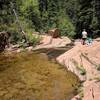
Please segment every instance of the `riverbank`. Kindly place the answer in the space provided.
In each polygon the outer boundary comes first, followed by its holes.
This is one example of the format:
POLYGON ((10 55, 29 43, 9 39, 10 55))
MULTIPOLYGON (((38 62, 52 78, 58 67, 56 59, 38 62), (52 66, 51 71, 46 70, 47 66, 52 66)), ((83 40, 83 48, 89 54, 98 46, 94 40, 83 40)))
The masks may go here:
MULTIPOLYGON (((64 48, 68 45, 73 45, 72 41, 67 37, 62 37, 64 36, 56 38, 52 38, 52 36, 46 35, 39 35, 40 38, 41 36, 41 39, 39 44, 33 47, 34 46, 23 47, 25 48, 20 47, 20 45, 18 44, 14 45, 10 45, 10 47, 5 49, 5 51, 10 52, 18 52, 19 54, 19 52, 27 50, 28 51, 35 51, 41 49, 45 49, 58 48, 63 48, 64 46, 64 48)), ((33 36, 38 36, 38 35, 33 34, 35 35, 33 36)))
MULTIPOLYGON (((36 46, 35 48, 31 47, 25 48, 26 50, 31 51, 33 50, 34 51, 43 49, 43 51, 45 47, 46 51, 47 49, 46 54, 49 54, 56 49, 65 49, 65 51, 61 53, 62 54, 56 56, 55 59, 56 60, 61 64, 67 68, 69 70, 78 76, 82 83, 82 87, 78 87, 79 95, 78 95, 71 100, 76 100, 82 98, 82 100, 99 100, 100 96, 100 51, 99 53, 100 47, 100 40, 99 38, 95 40, 94 40, 92 45, 81 45, 80 41, 76 40, 74 44, 69 50, 63 47, 66 47, 66 45, 72 45, 72 44, 71 40, 66 37, 58 38, 52 38, 49 36, 44 36, 44 37, 41 42, 41 44, 36 46)), ((15 50, 18 52, 19 52, 23 51, 20 49, 15 50)), ((54 58, 54 55, 53 56, 54 58)))
POLYGON ((82 84, 83 86, 81 88, 81 93, 79 90, 79 95, 72 99, 73 100, 80 100, 80 97, 83 100, 99 100, 100 98, 100 51, 99 53, 100 49, 100 43, 99 39, 95 40, 94 40, 92 45, 81 45, 79 41, 77 41, 75 42, 75 46, 71 49, 63 54, 61 56, 57 57, 57 61, 66 67, 67 67, 67 69, 71 71, 77 75, 80 79, 80 80, 84 82, 82 84))

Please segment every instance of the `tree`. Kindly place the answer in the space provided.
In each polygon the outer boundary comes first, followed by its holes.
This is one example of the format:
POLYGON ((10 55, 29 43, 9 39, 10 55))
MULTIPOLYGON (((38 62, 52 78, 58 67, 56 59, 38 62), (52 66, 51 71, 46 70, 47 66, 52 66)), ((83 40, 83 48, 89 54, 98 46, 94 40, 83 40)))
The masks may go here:
POLYGON ((93 17, 93 7, 91 3, 93 2, 90 0, 78 0, 78 1, 80 5, 79 10, 77 16, 78 14, 77 18, 78 18, 76 26, 77 30, 77 32, 79 32, 80 33, 83 28, 88 29, 90 27, 93 17))
POLYGON ((98 27, 100 31, 100 0, 94 0, 95 5, 95 9, 98 22, 98 27))

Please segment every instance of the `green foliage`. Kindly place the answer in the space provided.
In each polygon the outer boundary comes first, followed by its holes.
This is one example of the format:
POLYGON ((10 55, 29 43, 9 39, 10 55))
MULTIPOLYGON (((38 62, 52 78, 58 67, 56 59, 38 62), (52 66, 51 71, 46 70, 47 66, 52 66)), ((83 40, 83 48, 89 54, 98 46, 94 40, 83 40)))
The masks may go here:
POLYGON ((73 37, 76 33, 75 32, 75 28, 73 24, 71 23, 70 19, 66 16, 64 17, 59 18, 59 28, 61 31, 61 35, 65 35, 71 37, 73 37))
POLYGON ((100 71, 100 65, 99 63, 96 67, 97 70, 100 71))
POLYGON ((10 42, 13 43, 17 43, 15 42, 20 41, 22 36, 21 35, 20 33, 19 35, 20 31, 18 29, 18 25, 17 27, 16 23, 11 23, 13 24, 9 24, 9 26, 6 24, 0 25, 0 31, 5 31, 11 33, 10 42))
POLYGON ((55 28, 59 28, 61 31, 61 35, 66 35, 70 37, 73 37, 76 33, 75 32, 75 28, 70 19, 66 13, 66 3, 65 2, 67 1, 63 0, 61 1, 57 0, 53 0, 53 1, 48 0, 49 5, 48 3, 48 9, 47 10, 48 14, 46 15, 49 15, 45 18, 48 18, 47 25, 48 25, 48 29, 55 28))
POLYGON ((72 61, 73 63, 80 72, 81 75, 86 75, 86 71, 83 66, 84 65, 79 65, 73 58, 72 61))
POLYGON ((78 0, 66 0, 66 13, 69 17, 70 18, 72 23, 75 25, 76 25, 77 19, 77 13, 79 9, 80 5, 79 7, 79 3, 78 0))
POLYGON ((82 67, 84 66, 80 67, 79 68, 81 76, 82 75, 86 75, 86 70, 82 67))
POLYGON ((80 4, 79 10, 77 14, 77 18, 78 18, 76 26, 78 32, 81 32, 83 28, 88 29, 90 27, 93 17, 92 18, 93 14, 93 7, 91 3, 93 1, 87 0, 88 1, 81 0, 83 1, 79 1, 79 6, 80 4))
POLYGON ((41 36, 32 34, 33 33, 28 33, 28 39, 30 44, 34 46, 37 44, 39 44, 40 40, 41 40, 41 36))
POLYGON ((100 24, 99 21, 100 23, 100 16, 99 18, 100 10, 100 1, 98 0, 85 0, 87 1, 83 0, 78 0, 78 2, 79 8, 77 12, 77 16, 76 29, 77 33, 81 33, 82 29, 85 28, 88 30, 89 29, 91 29, 95 32, 93 33, 97 33, 93 35, 99 34, 98 33, 97 29, 98 30, 100 30, 100 26, 99 28, 100 24))
POLYGON ((21 6, 20 5, 20 10, 24 18, 30 22, 31 22, 31 26, 33 26, 36 31, 39 31, 41 28, 42 27, 41 23, 42 25, 40 17, 39 7, 38 0, 28 0, 30 1, 25 0, 25 2, 24 0, 21 6))
POLYGON ((100 81, 100 77, 95 77, 94 79, 98 81, 99 83, 100 81))
MULTIPOLYGON (((100 16, 99 18, 100 10, 100 1, 98 0, 86 0, 88 1, 82 0, 15 0, 17 1, 11 0, 4 0, 0 1, 0 10, 1 14, 0 19, 0 31, 9 31, 12 33, 14 33, 19 34, 21 29, 19 24, 21 24, 22 29, 23 29, 27 34, 29 30, 31 31, 46 32, 50 29, 55 28, 59 28, 61 31, 61 35, 66 35, 70 37, 74 37, 75 35, 80 33, 83 28, 88 28, 86 29, 92 28, 96 31, 94 32, 99 32, 100 28, 100 16), (16 11, 20 23, 18 23, 15 16, 12 8, 10 2, 13 2, 14 6, 14 8, 16 11)), ((20 37, 20 36, 21 35, 17 36, 20 37)))

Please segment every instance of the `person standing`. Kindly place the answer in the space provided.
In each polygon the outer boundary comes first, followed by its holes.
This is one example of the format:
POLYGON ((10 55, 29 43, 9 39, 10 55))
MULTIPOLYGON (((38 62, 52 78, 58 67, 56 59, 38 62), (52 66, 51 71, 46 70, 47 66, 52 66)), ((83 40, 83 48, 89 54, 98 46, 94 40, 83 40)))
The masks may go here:
POLYGON ((82 43, 84 46, 87 38, 87 34, 86 29, 83 29, 82 34, 82 43))

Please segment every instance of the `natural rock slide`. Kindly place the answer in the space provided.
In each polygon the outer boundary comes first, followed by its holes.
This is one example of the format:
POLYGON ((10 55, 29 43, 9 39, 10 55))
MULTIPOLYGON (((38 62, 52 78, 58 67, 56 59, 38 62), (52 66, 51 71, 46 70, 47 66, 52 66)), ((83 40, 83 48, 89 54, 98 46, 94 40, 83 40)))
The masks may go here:
MULTIPOLYGON (((81 45, 80 42, 75 42, 75 47, 74 47, 57 58, 57 61, 68 68, 68 70, 69 70, 73 72, 78 76, 79 76, 80 80, 85 81, 83 84, 83 95, 84 95, 82 100, 100 100, 100 42, 98 42, 95 40, 94 40, 92 45, 81 45)), ((76 98, 80 98, 76 96, 76 97, 71 100, 80 100, 76 98)))

